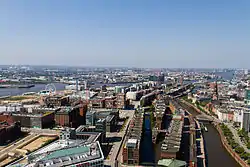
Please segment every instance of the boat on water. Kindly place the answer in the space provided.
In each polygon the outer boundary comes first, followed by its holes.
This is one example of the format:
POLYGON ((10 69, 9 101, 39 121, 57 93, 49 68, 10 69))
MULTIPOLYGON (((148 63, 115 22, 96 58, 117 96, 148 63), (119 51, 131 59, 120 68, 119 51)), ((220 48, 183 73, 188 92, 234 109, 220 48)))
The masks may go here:
POLYGON ((15 85, 11 84, 9 85, 0 85, 0 88, 31 88, 36 86, 33 84, 29 84, 21 85, 17 84, 15 85))
POLYGON ((33 95, 37 94, 37 92, 25 92, 27 93, 23 93, 22 96, 33 95))
POLYGON ((40 95, 48 95, 52 92, 51 91, 47 90, 41 90, 41 91, 37 93, 40 95))
POLYGON ((201 130, 206 131, 204 132, 208 132, 208 130, 206 126, 202 123, 200 123, 201 130))
POLYGON ((31 88, 36 86, 33 84, 29 84, 27 85, 17 85, 17 88, 31 88))
POLYGON ((205 133, 206 132, 208 132, 208 130, 206 126, 204 126, 205 133))

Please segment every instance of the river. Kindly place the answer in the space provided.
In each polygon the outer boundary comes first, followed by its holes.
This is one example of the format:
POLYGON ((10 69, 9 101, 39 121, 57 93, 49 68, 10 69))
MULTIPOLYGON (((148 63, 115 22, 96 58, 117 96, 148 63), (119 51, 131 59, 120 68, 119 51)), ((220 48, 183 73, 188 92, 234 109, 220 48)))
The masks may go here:
MULTIPOLYGON (((7 96, 11 95, 12 96, 16 95, 20 95, 27 92, 38 92, 45 89, 46 84, 36 84, 34 87, 30 88, 0 88, 0 97, 3 96, 7 96)), ((65 86, 65 84, 59 83, 54 83, 54 84, 56 88, 56 90, 64 90, 65 86)))
POLYGON ((234 71, 229 71, 225 72, 215 72, 214 74, 218 76, 221 76, 223 79, 228 80, 232 80, 234 76, 234 71))

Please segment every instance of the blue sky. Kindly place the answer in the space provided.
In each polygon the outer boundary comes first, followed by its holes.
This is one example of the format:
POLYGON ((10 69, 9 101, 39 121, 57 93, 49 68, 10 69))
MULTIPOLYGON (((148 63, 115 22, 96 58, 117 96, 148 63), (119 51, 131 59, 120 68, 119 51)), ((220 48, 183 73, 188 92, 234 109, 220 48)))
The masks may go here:
POLYGON ((250 60, 250 0, 211 0, 207 1, 195 0, 88 0, 43 0, 39 1, 29 0, 0 0, 0 64, 66 65, 87 66, 118 66, 141 67, 159 67, 170 68, 175 67, 186 68, 190 67, 207 68, 226 67, 245 68, 249 68, 250 60))

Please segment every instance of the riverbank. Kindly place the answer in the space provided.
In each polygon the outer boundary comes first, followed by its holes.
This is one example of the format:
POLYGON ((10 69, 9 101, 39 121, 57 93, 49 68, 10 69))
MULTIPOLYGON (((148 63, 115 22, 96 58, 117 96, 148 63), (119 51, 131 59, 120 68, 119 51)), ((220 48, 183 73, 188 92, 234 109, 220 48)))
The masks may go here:
MULTIPOLYGON (((22 95, 23 93, 30 92, 38 92, 45 89, 46 88, 46 84, 35 84, 35 86, 30 88, 6 88, 0 89, 0 97, 5 96, 5 97, 9 96, 13 96, 22 95)), ((53 83, 55 86, 57 91, 58 90, 64 90, 66 85, 67 84, 57 83, 53 83)))
MULTIPOLYGON (((228 140, 227 142, 226 138, 223 133, 221 128, 220 128, 219 124, 214 124, 215 129, 219 132, 220 139, 223 146, 226 150, 235 160, 240 166, 244 167, 248 167, 249 165, 243 160, 242 159, 232 148, 228 143, 228 140)), ((201 111, 201 110, 194 105, 182 99, 182 103, 183 102, 187 105, 191 107, 198 113, 206 114, 207 116, 206 112, 201 111)))
POLYGON ((240 165, 243 167, 249 167, 249 164, 248 164, 243 160, 241 158, 232 148, 228 143, 228 142, 222 131, 221 127, 217 124, 215 125, 214 125, 217 130, 219 133, 221 140, 222 143, 224 147, 230 154, 239 164, 240 165))

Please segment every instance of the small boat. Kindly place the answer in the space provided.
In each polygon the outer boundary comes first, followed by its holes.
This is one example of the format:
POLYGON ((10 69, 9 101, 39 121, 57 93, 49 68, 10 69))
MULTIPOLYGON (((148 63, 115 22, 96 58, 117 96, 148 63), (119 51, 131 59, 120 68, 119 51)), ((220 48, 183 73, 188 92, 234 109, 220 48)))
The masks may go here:
POLYGON ((206 126, 204 126, 205 132, 208 132, 208 130, 206 126))
POLYGON ((37 94, 42 95, 49 95, 51 92, 48 90, 42 90, 37 94))
POLYGON ((27 93, 23 93, 22 96, 30 95, 34 95, 38 93, 34 92, 25 92, 27 93))
POLYGON ((17 88, 31 88, 36 86, 33 84, 29 84, 27 85, 18 85, 17 88))

